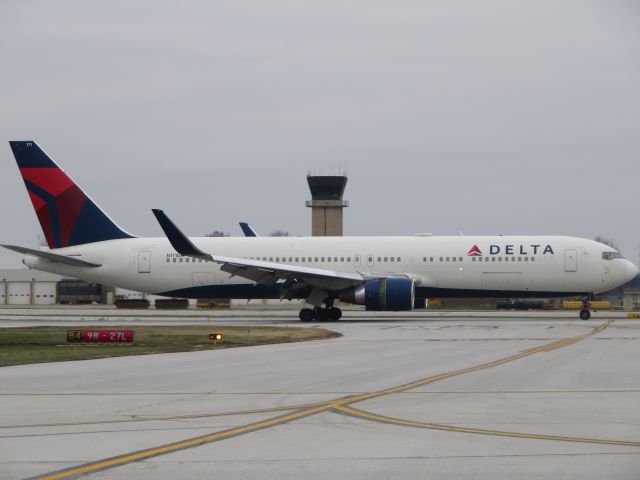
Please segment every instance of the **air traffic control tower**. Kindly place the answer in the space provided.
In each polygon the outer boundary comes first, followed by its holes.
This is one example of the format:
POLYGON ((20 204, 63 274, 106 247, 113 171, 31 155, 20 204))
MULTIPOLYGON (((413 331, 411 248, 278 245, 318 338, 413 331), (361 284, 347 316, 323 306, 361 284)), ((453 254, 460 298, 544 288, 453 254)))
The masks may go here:
POLYGON ((312 236, 343 236, 343 208, 348 207, 348 202, 342 199, 347 181, 347 176, 318 176, 308 175, 307 179, 313 200, 306 201, 306 206, 312 208, 312 236))

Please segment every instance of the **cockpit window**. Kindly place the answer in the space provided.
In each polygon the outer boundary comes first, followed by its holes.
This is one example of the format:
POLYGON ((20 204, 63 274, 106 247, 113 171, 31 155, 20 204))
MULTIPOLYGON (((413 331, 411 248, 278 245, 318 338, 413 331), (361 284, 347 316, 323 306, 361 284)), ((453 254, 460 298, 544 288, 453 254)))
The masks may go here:
POLYGON ((625 258, 618 252, 603 252, 602 254, 602 258, 605 260, 612 260, 618 258, 625 258))

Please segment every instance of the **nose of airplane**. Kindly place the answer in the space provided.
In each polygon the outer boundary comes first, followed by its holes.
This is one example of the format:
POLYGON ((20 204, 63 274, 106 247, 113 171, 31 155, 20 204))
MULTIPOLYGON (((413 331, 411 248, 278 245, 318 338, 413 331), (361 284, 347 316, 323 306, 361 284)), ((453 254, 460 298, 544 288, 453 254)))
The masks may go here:
POLYGON ((627 261, 626 272, 626 280, 629 281, 633 280, 639 273, 639 269, 631 262, 627 261))

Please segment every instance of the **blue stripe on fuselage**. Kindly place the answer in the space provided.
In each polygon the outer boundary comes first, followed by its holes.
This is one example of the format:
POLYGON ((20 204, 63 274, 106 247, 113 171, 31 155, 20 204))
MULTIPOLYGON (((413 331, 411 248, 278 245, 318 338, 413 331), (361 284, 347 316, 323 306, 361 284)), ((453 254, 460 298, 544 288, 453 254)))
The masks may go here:
MULTIPOLYGON (((255 299, 280 299, 280 285, 230 284, 228 285, 212 285, 192 287, 156 293, 158 295, 182 298, 204 298, 255 299)), ((563 292, 488 290, 461 289, 445 288, 416 287, 416 298, 535 298, 558 297, 569 297, 580 296, 586 292, 563 292)), ((298 298, 305 298, 310 291, 303 291, 298 298)))
POLYGON ((277 284, 272 285, 238 284, 230 284, 228 285, 213 285, 197 286, 157 293, 158 295, 182 298, 204 298, 202 299, 213 298, 246 299, 269 299, 280 298, 280 289, 281 285, 277 284))

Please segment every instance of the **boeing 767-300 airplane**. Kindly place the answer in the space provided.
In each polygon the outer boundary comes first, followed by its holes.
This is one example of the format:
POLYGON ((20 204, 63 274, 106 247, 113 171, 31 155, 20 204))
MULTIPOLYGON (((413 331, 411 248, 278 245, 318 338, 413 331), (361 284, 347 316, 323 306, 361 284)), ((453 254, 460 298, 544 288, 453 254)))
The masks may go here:
POLYGON ((339 320, 343 312, 333 304, 337 300, 363 305, 369 310, 403 311, 413 309, 415 300, 431 297, 546 297, 579 296, 583 299, 582 320, 590 317, 588 301, 594 294, 610 290, 634 278, 638 273, 638 268, 611 247, 591 240, 564 236, 433 236, 429 235, 344 237, 186 237, 162 210, 153 210, 166 237, 136 237, 122 229, 106 215, 34 141, 10 141, 11 147, 49 247, 46 251, 11 245, 2 246, 26 255, 23 261, 30 268, 152 294, 181 298, 303 299, 313 308, 303 308, 299 315, 301 321, 339 320))

